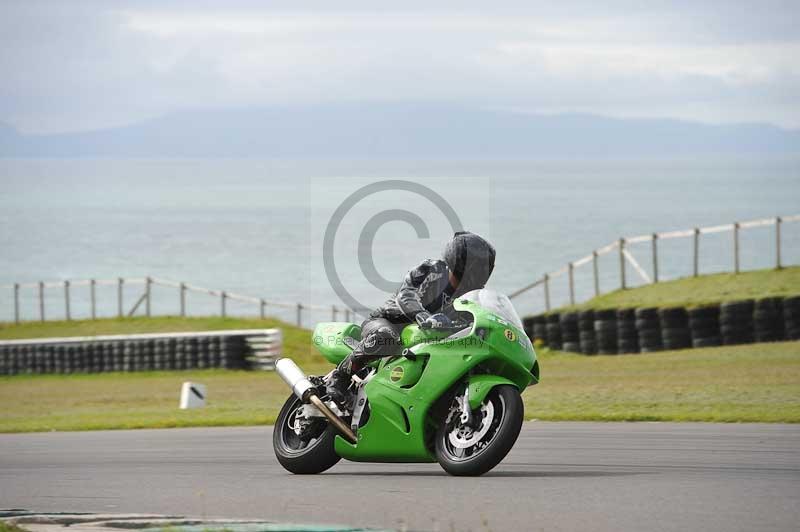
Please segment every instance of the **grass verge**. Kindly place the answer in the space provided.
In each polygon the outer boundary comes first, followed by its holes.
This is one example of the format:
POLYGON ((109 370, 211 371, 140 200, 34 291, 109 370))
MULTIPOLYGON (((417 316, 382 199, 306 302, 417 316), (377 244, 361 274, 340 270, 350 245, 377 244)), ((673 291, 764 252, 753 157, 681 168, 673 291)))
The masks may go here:
POLYGON ((596 297, 582 304, 557 309, 562 312, 567 310, 635 307, 697 306, 706 304, 745 299, 795 295, 800 294, 800 266, 777 270, 773 269, 744 272, 738 274, 725 273, 686 278, 646 285, 635 288, 610 292, 596 297))
MULTIPOLYGON (((540 353, 543 382, 525 391, 526 417, 547 420, 768 422, 800 423, 800 341, 631 355, 593 357, 551 352, 540 353)), ((195 426, 252 425, 272 423, 289 392, 277 375, 271 372, 204 370, 203 371, 69 375, 18 376, 0 378, 0 432, 180 427, 195 426), (182 411, 177 408, 180 385, 187 379, 208 384, 210 404, 204 409, 182 411)), ((310 373, 324 373, 331 367, 317 359, 302 366, 310 373)))

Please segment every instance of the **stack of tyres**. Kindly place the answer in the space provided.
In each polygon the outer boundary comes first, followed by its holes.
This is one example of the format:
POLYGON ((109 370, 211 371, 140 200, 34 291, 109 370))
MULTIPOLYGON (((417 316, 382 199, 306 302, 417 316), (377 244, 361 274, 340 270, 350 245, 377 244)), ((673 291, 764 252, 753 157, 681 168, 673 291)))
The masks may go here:
POLYGON ((107 372, 116 371, 115 362, 115 342, 105 342, 103 345, 102 351, 104 371, 107 372))
POLYGON ((202 337, 198 339, 198 362, 197 367, 201 369, 209 367, 209 337, 202 337))
POLYGON ((580 344, 580 352, 587 355, 592 355, 597 354, 597 346, 594 325, 594 310, 585 310, 578 313, 578 324, 580 344))
POLYGON ((617 340, 617 333, 616 310, 612 309, 603 309, 594 311, 594 323, 595 339, 599 354, 617 354, 618 349, 617 340))
POLYGON ((560 327, 562 344, 562 348, 564 351, 575 352, 580 352, 579 334, 578 325, 578 312, 567 312, 560 315, 560 327))
POLYGON ((555 350, 562 350, 562 343, 560 323, 560 315, 557 313, 553 313, 546 316, 546 330, 548 341, 548 347, 555 350))
POLYGON ((149 339, 144 342, 145 346, 145 370, 151 371, 156 368, 155 357, 155 340, 149 339))
POLYGON ((210 338, 209 350, 211 359, 210 360, 210 367, 217 368, 221 367, 220 338, 217 336, 215 336, 210 338))
POLYGON ((719 320, 720 310, 718 305, 712 305, 688 309, 689 326, 692 340, 692 347, 697 348, 717 346, 721 345, 722 341, 720 334, 720 327, 719 320))
POLYGON ((165 369, 164 361, 165 351, 165 340, 161 339, 156 339, 154 343, 153 356, 154 365, 153 369, 157 370, 161 370, 165 369))
POLYGON ((186 339, 186 349, 187 365, 187 369, 196 369, 198 366, 198 345, 197 338, 191 337, 186 339))
POLYGON ((176 338, 168 338, 166 344, 165 369, 172 370, 177 369, 176 362, 176 357, 178 341, 176 338))
POLYGON ((537 340, 541 341, 544 345, 548 345, 547 326, 545 316, 540 315, 532 318, 532 334, 531 341, 536 342, 537 340))
POLYGON ((774 342, 783 340, 785 336, 784 331, 784 322, 782 306, 782 298, 775 297, 757 300, 754 305, 753 325, 754 327, 754 338, 756 342, 774 342))
POLYGON ((12 346, 8 346, 4 348, 5 365, 6 369, 6 375, 15 375, 18 371, 18 364, 16 358, 16 349, 12 346))
POLYGON ((40 354, 42 361, 42 373, 49 374, 54 372, 53 353, 51 345, 41 345, 36 347, 40 354))
POLYGON ((688 315, 686 309, 682 307, 675 307, 671 308, 663 308, 659 310, 659 319, 661 330, 662 342, 663 348, 667 350, 682 349, 688 348, 692 346, 691 334, 689 328, 688 315))
POLYGON ((125 348, 126 342, 122 341, 117 341, 114 345, 114 370, 119 372, 120 371, 124 371, 125 367, 125 348))
POLYGON ((785 334, 784 336, 786 340, 800 340, 800 296, 791 296, 783 299, 782 304, 785 334))
POLYGON ((522 319, 523 326, 523 330, 526 335, 532 342, 534 341, 533 330, 533 325, 534 317, 527 316, 522 319))
POLYGON ((15 353, 12 352, 12 346, 3 347, 0 356, 3 360, 4 370, 3 375, 12 375, 16 373, 14 368, 15 364, 15 353))
POLYGON ((753 330, 753 322, 754 304, 753 300, 745 300, 743 301, 728 302, 720 304, 720 327, 723 344, 728 345, 745 344, 752 343, 754 339, 753 330))
POLYGON ((660 351, 662 348, 662 340, 658 310, 655 308, 636 308, 635 313, 636 320, 635 322, 638 335, 639 350, 643 353, 660 351))
POLYGON ((95 359, 94 352, 95 354, 94 344, 90 343, 86 344, 82 344, 84 353, 86 371, 90 373, 94 373, 98 371, 95 364, 95 359))
POLYGON ((619 309, 616 314, 617 334, 617 352, 621 354, 628 353, 639 353, 638 336, 636 325, 635 309, 619 309))
POLYGON ((230 336, 228 338, 229 364, 232 369, 240 369, 247 368, 248 364, 245 357, 247 346, 244 336, 230 336))
POLYGON ((186 338, 176 338, 175 360, 174 369, 179 370, 187 369, 186 358, 186 338))

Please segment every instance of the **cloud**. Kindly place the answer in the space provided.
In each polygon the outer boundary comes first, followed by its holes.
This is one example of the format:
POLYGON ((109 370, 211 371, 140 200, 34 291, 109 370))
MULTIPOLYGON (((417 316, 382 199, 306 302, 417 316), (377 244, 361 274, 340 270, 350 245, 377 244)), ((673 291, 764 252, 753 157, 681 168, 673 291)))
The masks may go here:
POLYGON ((800 68, 794 58, 800 56, 800 39, 790 24, 798 10, 792 3, 774 2, 750 8, 725 2, 655 2, 645 5, 624 1, 601 6, 589 1, 557 5, 547 2, 509 2, 486 14, 484 4, 475 2, 436 3, 405 2, 400 10, 378 12, 371 2, 344 2, 332 8, 314 2, 304 12, 297 2, 260 3, 98 2, 70 3, 6 3, 0 18, 0 117, 27 131, 67 131, 125 123, 188 107, 261 106, 335 102, 436 100, 482 107, 499 107, 541 112, 573 110, 620 116, 662 116, 718 122, 763 121, 791 127, 800 126, 800 68))

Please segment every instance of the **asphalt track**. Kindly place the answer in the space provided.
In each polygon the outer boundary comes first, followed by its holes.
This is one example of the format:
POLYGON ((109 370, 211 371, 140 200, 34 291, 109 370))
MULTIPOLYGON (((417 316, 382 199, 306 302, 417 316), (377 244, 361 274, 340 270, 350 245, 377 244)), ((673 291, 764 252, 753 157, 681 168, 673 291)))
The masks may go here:
POLYGON ((514 450, 498 468, 482 478, 455 478, 447 476, 436 464, 357 464, 342 461, 325 475, 293 476, 281 469, 271 451, 271 428, 220 428, 0 435, 0 508, 21 508, 38 511, 132 512, 344 524, 417 530, 561 530, 611 531, 670 530, 738 531, 796 530, 800 529, 800 425, 625 423, 551 423, 527 422, 514 450))

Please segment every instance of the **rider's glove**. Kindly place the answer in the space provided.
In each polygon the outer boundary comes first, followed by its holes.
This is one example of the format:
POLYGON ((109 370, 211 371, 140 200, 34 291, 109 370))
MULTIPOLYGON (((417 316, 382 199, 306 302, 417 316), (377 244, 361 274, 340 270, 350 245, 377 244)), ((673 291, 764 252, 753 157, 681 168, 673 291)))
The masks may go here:
POLYGON ((452 324, 451 320, 445 315, 440 313, 438 313, 428 317, 421 325, 420 323, 420 328, 427 329, 437 329, 450 327, 452 324))

